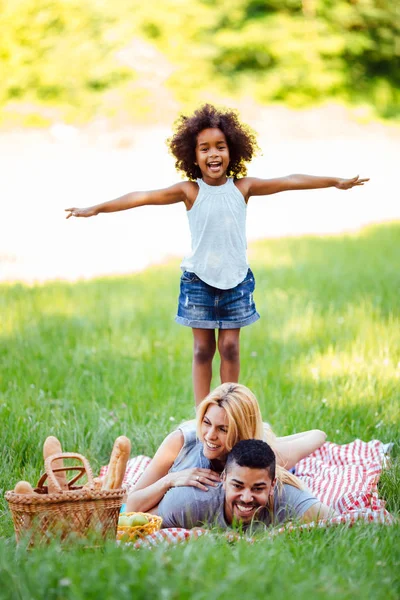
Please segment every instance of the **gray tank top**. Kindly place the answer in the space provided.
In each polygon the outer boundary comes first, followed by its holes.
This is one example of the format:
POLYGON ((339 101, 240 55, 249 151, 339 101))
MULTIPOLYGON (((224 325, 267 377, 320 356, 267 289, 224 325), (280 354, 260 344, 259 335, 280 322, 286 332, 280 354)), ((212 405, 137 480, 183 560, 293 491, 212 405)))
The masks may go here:
POLYGON ((184 439, 184 443, 178 455, 169 471, 171 472, 180 471, 189 468, 198 467, 212 469, 212 463, 203 455, 203 444, 197 438, 196 433, 196 429, 192 422, 188 422, 181 425, 178 429, 182 432, 184 439))
POLYGON ((196 179, 199 186, 198 195, 191 209, 187 212, 192 242, 192 253, 183 259, 181 266, 182 270, 195 273, 201 280, 218 289, 231 289, 244 280, 248 270, 248 265, 246 253, 246 214, 247 206, 243 196, 234 183, 233 178, 228 178, 227 182, 220 186, 210 186, 201 179, 196 179))
MULTIPOLYGON (((180 471, 189 468, 198 467, 211 469, 217 472, 221 472, 221 465, 206 458, 203 453, 203 443, 197 438, 196 431, 196 426, 193 421, 189 421, 180 425, 179 428, 184 438, 184 443, 179 453, 169 471, 170 472, 180 471)), ((269 424, 264 421, 264 427, 265 433, 271 428, 269 424)))

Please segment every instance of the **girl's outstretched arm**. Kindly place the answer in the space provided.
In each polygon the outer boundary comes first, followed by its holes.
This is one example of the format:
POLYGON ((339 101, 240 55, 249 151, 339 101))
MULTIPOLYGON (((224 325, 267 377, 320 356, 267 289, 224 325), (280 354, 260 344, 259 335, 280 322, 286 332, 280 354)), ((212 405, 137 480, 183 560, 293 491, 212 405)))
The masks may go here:
POLYGON ((127 500, 127 512, 141 512, 152 511, 159 503, 165 494, 171 487, 186 486, 192 486, 207 491, 207 486, 212 486, 217 484, 220 480, 219 475, 209 469, 198 468, 197 467, 171 473, 168 473, 183 446, 184 442, 183 435, 180 430, 176 430, 167 436, 160 446, 150 464, 135 485, 127 500))
POLYGON ((362 179, 358 176, 348 179, 334 177, 314 176, 302 174, 287 175, 289 176, 273 179, 262 179, 250 177, 245 177, 234 182, 243 194, 246 200, 252 196, 273 194, 284 191, 296 190, 317 189, 332 187, 343 190, 351 189, 351 188, 364 185, 369 179, 362 179))
POLYGON ((69 213, 66 217, 68 220, 71 216, 78 217, 89 217, 98 215, 100 213, 105 213, 121 211, 146 205, 165 205, 183 202, 190 208, 190 204, 188 205, 191 187, 195 184, 187 181, 181 182, 167 188, 156 190, 136 192, 129 193, 110 201, 89 207, 85 208, 70 207, 64 210, 69 213))

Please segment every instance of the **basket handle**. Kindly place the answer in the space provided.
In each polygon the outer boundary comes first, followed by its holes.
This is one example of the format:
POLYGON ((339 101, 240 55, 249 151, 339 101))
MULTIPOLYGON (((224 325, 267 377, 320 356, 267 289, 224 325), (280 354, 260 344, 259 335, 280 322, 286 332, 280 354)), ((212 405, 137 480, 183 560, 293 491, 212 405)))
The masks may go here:
MULTIPOLYGON (((90 490, 94 488, 94 483, 92 470, 88 461, 83 455, 76 453, 58 453, 50 456, 46 458, 44 465, 47 476, 51 481, 58 491, 62 491, 61 487, 58 481, 55 476, 55 471, 59 471, 64 469, 57 469, 53 470, 52 465, 53 462, 58 459, 74 458, 80 460, 83 464, 84 470, 87 476, 89 486, 90 490)), ((71 468, 66 467, 65 470, 66 470, 71 468)))
MULTIPOLYGON (((75 465, 77 466, 63 467, 53 469, 53 473, 73 471, 79 471, 68 483, 69 490, 82 476, 85 472, 85 468, 83 466, 79 466, 75 465)), ((46 472, 43 473, 37 484, 37 488, 41 489, 44 485, 44 482, 49 478, 46 472)), ((38 492, 38 489, 34 490, 38 492)))

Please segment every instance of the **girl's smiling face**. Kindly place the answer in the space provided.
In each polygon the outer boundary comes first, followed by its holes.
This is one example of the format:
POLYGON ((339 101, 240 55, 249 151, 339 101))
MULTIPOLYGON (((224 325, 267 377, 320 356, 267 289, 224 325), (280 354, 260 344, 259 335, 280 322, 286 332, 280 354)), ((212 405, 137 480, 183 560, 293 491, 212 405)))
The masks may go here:
POLYGON ((210 460, 220 459, 220 460, 225 458, 227 454, 226 445, 226 441, 228 430, 228 417, 226 411, 221 407, 214 405, 210 405, 207 410, 203 418, 201 425, 201 437, 203 441, 203 453, 206 458, 210 460))
POLYGON ((226 173, 228 168, 230 159, 229 150, 226 138, 223 132, 218 128, 208 128, 203 130, 198 134, 195 153, 196 155, 196 161, 201 171, 203 179, 208 185, 216 186, 225 184, 227 178, 226 173))

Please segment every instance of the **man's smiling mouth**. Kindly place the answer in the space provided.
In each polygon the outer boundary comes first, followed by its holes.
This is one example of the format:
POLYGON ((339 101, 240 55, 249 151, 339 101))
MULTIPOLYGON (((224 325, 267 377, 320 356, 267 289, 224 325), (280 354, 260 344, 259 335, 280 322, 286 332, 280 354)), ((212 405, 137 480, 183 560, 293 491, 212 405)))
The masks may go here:
POLYGON ((235 506, 238 510, 239 513, 245 516, 250 514, 256 510, 254 509, 258 508, 254 505, 247 505, 236 503, 235 506))

